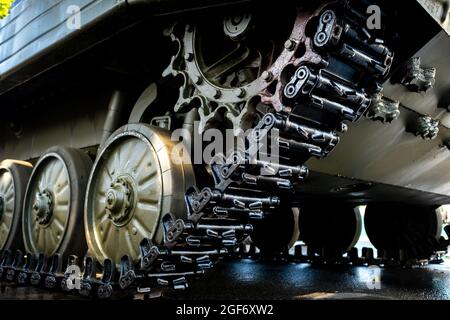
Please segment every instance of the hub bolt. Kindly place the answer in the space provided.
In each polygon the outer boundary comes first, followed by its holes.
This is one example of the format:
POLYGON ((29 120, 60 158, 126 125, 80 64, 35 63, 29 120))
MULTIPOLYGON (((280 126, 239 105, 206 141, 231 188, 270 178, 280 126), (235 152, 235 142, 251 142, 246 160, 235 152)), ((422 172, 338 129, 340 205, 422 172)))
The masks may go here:
POLYGON ((264 81, 268 82, 272 80, 273 78, 273 74, 269 71, 264 71, 261 76, 264 81))
POLYGON ((127 181, 125 177, 118 177, 112 184, 110 189, 106 192, 106 199, 105 208, 108 218, 112 220, 115 224, 121 224, 126 222, 130 216, 132 208, 133 198, 132 187, 131 183, 127 181))
POLYGON ((50 221, 52 214, 52 210, 53 204, 51 191, 47 190, 42 191, 44 192, 39 192, 36 194, 34 202, 32 206, 32 210, 36 220, 40 225, 45 225, 50 221))
POLYGON ((242 88, 235 88, 237 89, 233 89, 235 90, 233 91, 235 95, 239 98, 243 98, 246 94, 246 90, 242 88))
POLYGON ((200 85, 204 82, 203 81, 202 77, 197 75, 194 80, 195 84, 200 85))
POLYGON ((219 90, 215 90, 213 97, 216 99, 219 99, 222 95, 221 91, 219 90))
POLYGON ((289 39, 285 42, 284 46, 286 50, 293 51, 295 49, 296 45, 297 44, 293 41, 289 39))

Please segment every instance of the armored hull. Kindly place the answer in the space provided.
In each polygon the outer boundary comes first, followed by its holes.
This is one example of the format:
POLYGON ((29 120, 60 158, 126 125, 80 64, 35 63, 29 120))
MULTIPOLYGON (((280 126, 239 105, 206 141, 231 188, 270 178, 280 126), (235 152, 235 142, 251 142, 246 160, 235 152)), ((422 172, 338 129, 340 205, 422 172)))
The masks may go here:
POLYGON ((450 137, 448 58, 449 43, 446 7, 414 0, 406 13, 401 5, 382 1, 291 1, 281 4, 261 4, 251 1, 181 1, 124 0, 48 1, 24 0, 15 2, 8 17, 0 22, 0 159, 6 159, 0 167, 1 269, 18 282, 74 290, 69 281, 73 268, 83 268, 79 293, 108 298, 115 289, 146 285, 186 288, 186 277, 201 274, 223 256, 238 255, 245 243, 252 243, 264 257, 282 256, 299 239, 308 247, 308 261, 341 263, 358 258, 354 248, 363 224, 378 253, 378 263, 416 264, 441 255, 449 243, 441 234, 446 220, 437 208, 450 203, 449 171, 450 137), (361 217, 360 206, 367 206, 365 217, 361 217), (96 276, 98 267, 104 274, 99 280, 96 276))

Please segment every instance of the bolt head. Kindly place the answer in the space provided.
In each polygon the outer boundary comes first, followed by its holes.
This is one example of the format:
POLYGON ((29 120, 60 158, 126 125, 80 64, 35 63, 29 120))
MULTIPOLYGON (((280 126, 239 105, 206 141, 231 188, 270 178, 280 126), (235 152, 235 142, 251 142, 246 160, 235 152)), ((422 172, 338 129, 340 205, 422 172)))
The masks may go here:
POLYGON ((296 45, 297 44, 293 41, 289 39, 284 43, 285 50, 286 49, 290 51, 294 50, 296 45))
POLYGON ((190 61, 189 62, 193 61, 194 56, 193 53, 185 53, 184 57, 186 61, 190 61))
POLYGON ((272 80, 273 76, 273 74, 269 71, 264 71, 261 76, 264 81, 268 82, 272 80))
POLYGON ((213 97, 216 99, 218 99, 222 96, 222 92, 219 90, 215 90, 213 97))
POLYGON ((195 75, 194 82, 195 84, 199 85, 203 83, 203 80, 201 76, 197 75, 196 77, 195 75))
POLYGON ((233 90, 234 94, 239 98, 243 98, 244 97, 246 93, 245 89, 241 88, 237 88, 233 90))
POLYGON ((115 196, 113 192, 114 191, 109 191, 107 194, 107 198, 106 200, 107 204, 109 207, 109 208, 114 204, 115 200, 115 196))

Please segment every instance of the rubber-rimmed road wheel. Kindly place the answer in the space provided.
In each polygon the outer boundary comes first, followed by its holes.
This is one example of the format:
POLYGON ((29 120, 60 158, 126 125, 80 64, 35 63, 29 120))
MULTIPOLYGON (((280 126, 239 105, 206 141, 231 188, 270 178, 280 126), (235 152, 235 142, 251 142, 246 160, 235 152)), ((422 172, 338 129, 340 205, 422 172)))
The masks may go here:
POLYGON ((298 218, 299 213, 298 208, 292 208, 285 206, 281 206, 277 212, 271 214, 261 221, 253 222, 254 230, 251 236, 251 238, 255 245, 260 249, 261 253, 264 257, 270 257, 276 255, 293 246, 299 237, 298 218))
POLYGON ((22 226, 21 217, 22 219, 22 206, 28 180, 32 170, 31 164, 22 161, 6 160, 0 163, 0 250, 10 250, 23 249, 22 226))
POLYGON ((360 236, 362 228, 362 217, 353 205, 340 204, 308 204, 301 207, 299 219, 300 239, 317 254, 321 255, 324 249, 331 253, 338 255, 343 254, 352 248, 357 242, 360 236))
POLYGON ((367 205, 364 219, 366 232, 373 245, 378 249, 393 255, 393 257, 399 257, 403 259, 428 259, 438 247, 438 240, 441 235, 443 222, 441 214, 437 212, 435 207, 429 206, 418 206, 398 204, 374 204, 367 205), (401 251, 403 256, 399 256, 401 251))
POLYGON ((192 165, 174 160, 172 152, 176 143, 170 139, 170 132, 162 129, 144 124, 129 124, 120 128, 109 137, 98 154, 89 181, 85 206, 85 225, 87 242, 90 251, 98 261, 104 261, 107 257, 118 264, 123 255, 128 255, 136 262, 139 258, 139 244, 143 238, 149 238, 155 243, 161 243, 164 235, 161 219, 166 213, 170 213, 179 218, 186 218, 186 207, 184 198, 186 190, 195 184, 192 165))
POLYGON ((43 253, 49 256, 60 254, 64 259, 69 255, 83 256, 86 252, 86 243, 84 235, 83 214, 83 206, 87 183, 92 164, 91 159, 83 152, 77 149, 56 146, 47 150, 40 158, 36 164, 29 181, 24 201, 23 214, 23 235, 26 251, 32 253, 43 253))

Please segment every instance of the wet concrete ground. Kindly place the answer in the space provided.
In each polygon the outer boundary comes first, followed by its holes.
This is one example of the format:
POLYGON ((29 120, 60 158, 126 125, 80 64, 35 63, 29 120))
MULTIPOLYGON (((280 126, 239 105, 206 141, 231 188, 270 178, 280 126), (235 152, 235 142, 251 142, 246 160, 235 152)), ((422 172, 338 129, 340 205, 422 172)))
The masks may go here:
MULTIPOLYGON (((373 270, 366 267, 332 267, 327 268, 295 263, 280 264, 273 264, 263 263, 251 260, 243 260, 231 262, 222 262, 202 279, 190 281, 190 288, 186 291, 171 291, 163 293, 166 299, 192 299, 196 300, 209 299, 219 300, 226 299, 333 299, 450 299, 450 262, 441 265, 429 265, 424 267, 412 269, 388 268, 380 269, 380 279, 379 288, 371 283, 373 270)), ((0 299, 35 300, 80 299, 76 296, 68 296, 62 293, 49 292, 43 289, 18 287, 4 283, 0 283, 0 299)))
MULTIPOLYGON (((373 277, 373 270, 366 267, 335 267, 329 268, 317 267, 306 264, 268 265, 249 260, 245 260, 234 263, 220 265, 216 273, 208 275, 206 281, 199 281, 192 283, 190 292, 188 294, 190 299, 202 299, 206 298, 215 299, 450 299, 450 262, 443 265, 431 265, 415 269, 402 269, 392 268, 380 269, 380 277, 379 290, 371 281, 373 277)), ((172 297, 183 298, 179 293, 175 293, 172 297)))

